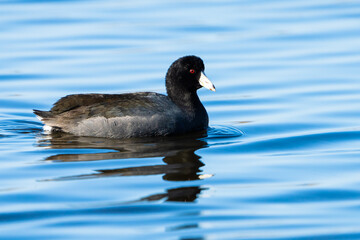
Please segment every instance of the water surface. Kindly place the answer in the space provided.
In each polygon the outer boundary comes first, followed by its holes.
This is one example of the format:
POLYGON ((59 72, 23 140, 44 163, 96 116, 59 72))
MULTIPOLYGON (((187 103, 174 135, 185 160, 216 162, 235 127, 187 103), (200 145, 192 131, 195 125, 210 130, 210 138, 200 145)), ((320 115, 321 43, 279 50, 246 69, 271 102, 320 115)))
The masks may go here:
POLYGON ((0 167, 0 239, 277 239, 360 239, 360 204, 360 80, 360 3, 354 0, 280 1, 148 1, 39 1, 0 1, 0 167), (43 135, 41 124, 32 113, 32 109, 49 109, 54 101, 65 95, 75 93, 120 93, 136 91, 154 91, 164 93, 164 76, 169 65, 177 58, 189 54, 199 55, 205 62, 207 75, 215 84, 217 93, 199 89, 199 94, 210 116, 210 129, 206 132, 175 137, 119 140, 78 137, 65 134, 43 135))

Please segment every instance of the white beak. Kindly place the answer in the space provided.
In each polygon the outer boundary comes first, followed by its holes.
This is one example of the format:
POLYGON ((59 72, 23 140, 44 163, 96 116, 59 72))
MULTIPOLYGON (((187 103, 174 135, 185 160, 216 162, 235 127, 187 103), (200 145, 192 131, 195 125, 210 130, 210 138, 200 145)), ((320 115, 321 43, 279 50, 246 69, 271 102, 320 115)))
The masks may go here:
POLYGON ((215 92, 215 87, 212 83, 206 76, 202 71, 199 79, 199 84, 204 87, 210 90, 215 92))

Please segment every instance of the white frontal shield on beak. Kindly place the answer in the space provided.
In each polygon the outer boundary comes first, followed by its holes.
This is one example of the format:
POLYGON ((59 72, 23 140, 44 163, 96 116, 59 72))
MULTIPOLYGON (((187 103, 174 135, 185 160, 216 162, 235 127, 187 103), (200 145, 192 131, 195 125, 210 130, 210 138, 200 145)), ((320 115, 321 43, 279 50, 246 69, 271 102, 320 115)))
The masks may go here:
POLYGON ((215 92, 215 87, 212 83, 201 70, 201 74, 199 80, 199 84, 204 87, 210 90, 215 92))

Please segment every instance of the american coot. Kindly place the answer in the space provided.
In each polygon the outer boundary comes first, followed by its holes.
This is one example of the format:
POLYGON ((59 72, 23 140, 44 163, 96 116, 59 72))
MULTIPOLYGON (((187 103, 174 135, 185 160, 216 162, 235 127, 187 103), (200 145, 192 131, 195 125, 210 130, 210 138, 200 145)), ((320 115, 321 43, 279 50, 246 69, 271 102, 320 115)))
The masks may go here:
POLYGON ((204 63, 199 57, 193 56, 185 56, 175 61, 170 67, 166 75, 166 88, 168 96, 151 92, 143 92, 120 94, 79 94, 66 96, 57 101, 49 111, 34 110, 34 112, 45 124, 44 131, 60 131, 69 133, 80 136, 88 136, 112 138, 120 138, 164 136, 203 130, 208 127, 208 115, 204 107, 198 98, 197 91, 202 86, 210 90, 215 91, 215 87, 208 78, 204 75, 204 63))

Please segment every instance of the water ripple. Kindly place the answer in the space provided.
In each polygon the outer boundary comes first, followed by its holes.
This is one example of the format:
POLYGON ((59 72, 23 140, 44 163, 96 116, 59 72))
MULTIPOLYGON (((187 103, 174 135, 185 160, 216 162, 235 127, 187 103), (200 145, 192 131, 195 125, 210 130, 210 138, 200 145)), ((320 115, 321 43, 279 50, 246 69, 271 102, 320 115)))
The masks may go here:
POLYGON ((315 133, 308 133, 294 136, 294 135, 279 137, 275 137, 264 139, 258 139, 250 141, 243 142, 232 146, 232 151, 247 153, 255 152, 262 153, 289 153, 293 152, 302 151, 306 149, 314 149, 318 150, 323 149, 331 149, 335 144, 339 150, 340 148, 340 144, 347 144, 345 143, 360 139, 360 131, 349 130, 345 131, 335 131, 315 133))
POLYGON ((243 133, 241 130, 234 126, 217 125, 213 125, 215 126, 209 127, 208 132, 208 137, 207 135, 206 139, 221 139, 234 138, 239 137, 243 135, 243 133))

